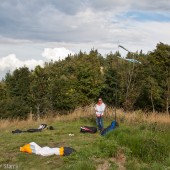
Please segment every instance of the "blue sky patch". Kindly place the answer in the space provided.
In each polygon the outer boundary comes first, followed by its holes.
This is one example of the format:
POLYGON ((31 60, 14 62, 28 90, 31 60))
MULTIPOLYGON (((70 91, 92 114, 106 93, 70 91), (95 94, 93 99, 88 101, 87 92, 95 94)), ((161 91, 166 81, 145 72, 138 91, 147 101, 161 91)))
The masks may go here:
POLYGON ((166 22, 170 22, 170 13, 163 14, 163 13, 150 12, 144 11, 146 12, 139 11, 141 12, 137 11, 130 11, 126 13, 125 13, 123 17, 125 18, 126 17, 131 18, 138 21, 151 21, 166 22))

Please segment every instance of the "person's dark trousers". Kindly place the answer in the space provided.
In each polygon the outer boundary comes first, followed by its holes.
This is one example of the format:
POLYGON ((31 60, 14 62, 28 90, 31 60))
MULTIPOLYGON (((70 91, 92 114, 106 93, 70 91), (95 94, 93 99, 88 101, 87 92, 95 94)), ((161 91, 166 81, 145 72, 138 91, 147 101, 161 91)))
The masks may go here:
POLYGON ((102 130, 103 128, 103 120, 101 116, 100 117, 96 117, 96 122, 99 130, 102 130))

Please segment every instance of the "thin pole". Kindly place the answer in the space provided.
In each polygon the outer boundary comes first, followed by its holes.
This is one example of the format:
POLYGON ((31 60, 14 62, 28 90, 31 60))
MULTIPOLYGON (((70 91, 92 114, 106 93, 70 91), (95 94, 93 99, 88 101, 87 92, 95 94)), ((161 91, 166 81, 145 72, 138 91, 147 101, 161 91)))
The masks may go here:
MULTIPOLYGON (((118 60, 117 58, 116 69, 116 73, 115 71, 116 75, 115 74, 116 78, 116 85, 115 98, 115 110, 114 108, 115 116, 115 122, 117 119, 117 99, 118 85, 118 77, 117 76, 118 72, 117 74, 118 70, 118 60)), ((118 54, 119 52, 119 44, 118 46, 118 54)))
POLYGON ((116 113, 117 109, 117 77, 116 79, 116 89, 115 102, 115 110, 114 108, 115 112, 115 122, 117 119, 117 111, 116 113))

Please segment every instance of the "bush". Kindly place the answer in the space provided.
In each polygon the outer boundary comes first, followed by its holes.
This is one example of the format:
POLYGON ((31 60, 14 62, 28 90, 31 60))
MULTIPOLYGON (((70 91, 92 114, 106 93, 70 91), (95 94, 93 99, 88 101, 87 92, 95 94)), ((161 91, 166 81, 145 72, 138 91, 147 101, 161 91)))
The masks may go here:
POLYGON ((0 110, 0 116, 2 118, 16 119, 17 118, 22 119, 26 119, 28 115, 29 111, 30 113, 30 109, 29 107, 25 101, 18 97, 14 97, 8 100, 4 100, 6 101, 2 104, 4 105, 0 107, 1 110, 2 108, 3 113, 2 114, 0 110))

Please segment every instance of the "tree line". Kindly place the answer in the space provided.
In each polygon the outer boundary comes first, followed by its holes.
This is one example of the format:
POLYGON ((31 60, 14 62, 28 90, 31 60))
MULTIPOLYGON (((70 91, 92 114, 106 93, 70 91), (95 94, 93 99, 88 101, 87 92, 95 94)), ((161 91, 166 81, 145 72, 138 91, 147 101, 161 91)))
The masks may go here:
POLYGON ((157 43, 156 49, 143 55, 142 51, 134 53, 128 53, 126 59, 121 57, 119 51, 114 53, 110 53, 103 57, 96 49, 92 49, 88 54, 80 51, 78 54, 70 55, 69 54, 65 60, 44 63, 44 67, 38 66, 33 70, 30 70, 25 66, 14 70, 13 72, 8 72, 0 83, 0 118, 26 118, 30 112, 36 115, 44 115, 50 112, 54 114, 57 112, 65 114, 79 106, 83 107, 92 103, 95 102, 98 97, 102 97, 106 104, 114 107, 123 108, 127 110, 141 109, 146 111, 163 112, 169 114, 170 106, 170 45, 161 43, 157 43))

